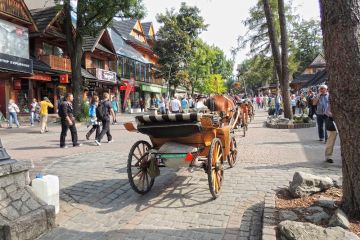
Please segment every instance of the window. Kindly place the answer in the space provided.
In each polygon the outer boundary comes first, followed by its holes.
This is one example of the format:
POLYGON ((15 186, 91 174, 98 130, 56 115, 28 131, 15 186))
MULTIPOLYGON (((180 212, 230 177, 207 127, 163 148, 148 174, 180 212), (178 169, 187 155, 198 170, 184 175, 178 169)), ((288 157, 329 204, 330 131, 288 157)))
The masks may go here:
POLYGON ((54 55, 56 56, 63 57, 64 53, 64 52, 60 47, 56 46, 54 46, 50 44, 44 42, 43 45, 44 54, 47 55, 54 55))
POLYGON ((136 62, 135 65, 135 72, 136 70, 135 75, 135 77, 137 81, 140 81, 141 79, 141 66, 139 62, 136 62))
POLYGON ((103 69, 105 68, 104 63, 105 62, 101 60, 96 58, 91 58, 92 63, 92 67, 94 68, 98 68, 103 69))
POLYGON ((118 62, 118 71, 117 69, 118 76, 122 77, 124 76, 123 73, 123 69, 124 71, 123 66, 123 57, 119 57, 118 62))

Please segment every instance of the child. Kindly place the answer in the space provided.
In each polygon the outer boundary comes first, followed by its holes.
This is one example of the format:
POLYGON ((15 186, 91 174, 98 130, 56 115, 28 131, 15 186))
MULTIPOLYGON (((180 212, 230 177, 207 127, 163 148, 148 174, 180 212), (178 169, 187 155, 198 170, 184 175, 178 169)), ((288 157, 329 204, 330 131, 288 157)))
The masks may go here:
POLYGON ((86 135, 86 139, 89 140, 91 135, 95 130, 96 132, 96 138, 97 138, 100 132, 100 123, 97 118, 96 115, 96 109, 99 103, 99 97, 97 96, 93 96, 91 102, 91 104, 89 110, 89 115, 90 119, 88 124, 87 127, 92 126, 92 127, 88 133, 86 135))

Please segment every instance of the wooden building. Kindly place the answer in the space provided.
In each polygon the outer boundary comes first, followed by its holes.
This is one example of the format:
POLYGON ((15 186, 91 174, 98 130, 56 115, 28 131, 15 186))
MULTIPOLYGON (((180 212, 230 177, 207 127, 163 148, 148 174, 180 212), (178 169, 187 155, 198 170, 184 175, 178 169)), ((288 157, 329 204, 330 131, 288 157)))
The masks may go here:
POLYGON ((33 72, 33 63, 30 58, 29 49, 29 34, 37 31, 37 28, 31 15, 26 5, 23 0, 13 0, 11 1, 0 1, 0 110, 4 115, 8 117, 7 106, 9 99, 14 99, 18 104, 22 111, 26 110, 27 106, 27 101, 28 95, 21 95, 20 93, 22 86, 21 77, 30 77, 33 72))

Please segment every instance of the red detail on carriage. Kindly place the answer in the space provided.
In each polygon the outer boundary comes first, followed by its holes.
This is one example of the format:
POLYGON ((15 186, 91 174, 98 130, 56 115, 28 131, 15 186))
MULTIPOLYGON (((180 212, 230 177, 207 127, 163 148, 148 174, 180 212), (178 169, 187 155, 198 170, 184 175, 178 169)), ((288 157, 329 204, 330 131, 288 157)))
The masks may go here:
POLYGON ((193 160, 193 156, 190 152, 186 154, 185 161, 192 161, 193 160))

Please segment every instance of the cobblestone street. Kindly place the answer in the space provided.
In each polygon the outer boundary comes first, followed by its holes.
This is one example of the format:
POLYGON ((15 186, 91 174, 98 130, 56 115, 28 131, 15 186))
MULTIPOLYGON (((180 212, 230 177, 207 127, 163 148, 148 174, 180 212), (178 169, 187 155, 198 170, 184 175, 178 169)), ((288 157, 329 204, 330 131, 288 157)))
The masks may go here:
MULTIPOLYGON (((295 170, 333 177, 341 175, 341 163, 339 142, 335 147, 334 164, 324 163, 324 143, 317 142, 317 132, 316 128, 290 130, 268 129, 263 126, 266 116, 265 110, 257 110, 255 120, 250 125, 246 137, 242 137, 242 132, 237 133, 239 156, 237 165, 231 169, 226 166, 225 175, 221 195, 218 199, 212 201, 208 186, 207 176, 202 169, 189 174, 187 168, 177 171, 161 168, 161 176, 157 178, 151 192, 142 196, 137 194, 131 189, 127 179, 126 166, 128 152, 133 143, 139 139, 148 139, 145 135, 127 132, 122 125, 111 126, 115 142, 97 147, 91 142, 83 142, 84 147, 63 149, 58 148, 59 126, 51 126, 49 134, 40 135, 38 129, 24 128, 9 130, 0 129, 3 144, 13 158, 21 160, 31 160, 35 166, 32 175, 41 170, 45 174, 53 174, 60 177, 61 201, 60 212, 57 216, 58 227, 40 239, 42 240, 75 239, 185 239, 257 239, 262 239, 262 217, 264 205, 264 198, 267 193, 288 185, 295 170)), ((86 127, 80 126, 79 131, 80 139, 84 139, 86 127)), ((119 116, 122 122, 133 119, 133 116, 119 116)))

